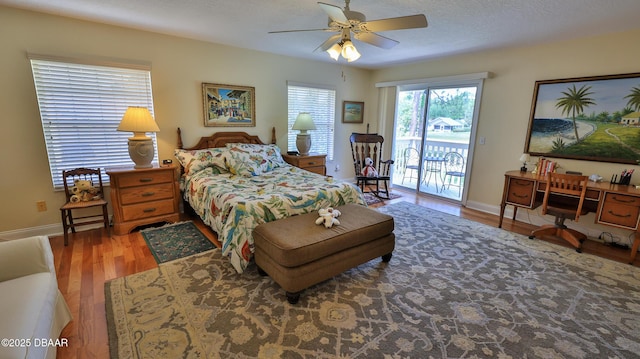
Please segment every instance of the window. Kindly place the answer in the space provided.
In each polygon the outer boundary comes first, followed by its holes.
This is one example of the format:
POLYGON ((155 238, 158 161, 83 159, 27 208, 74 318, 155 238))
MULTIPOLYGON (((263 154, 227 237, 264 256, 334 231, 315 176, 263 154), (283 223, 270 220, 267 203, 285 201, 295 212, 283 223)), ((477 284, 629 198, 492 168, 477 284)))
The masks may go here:
POLYGON ((297 116, 301 112, 310 112, 317 130, 310 131, 312 141, 311 152, 327 154, 327 160, 333 160, 334 134, 335 112, 335 89, 314 85, 310 85, 288 82, 288 151, 296 151, 296 141, 297 131, 291 130, 297 116))
MULTIPOLYGON (((115 131, 129 105, 147 107, 153 115, 153 101, 151 87, 150 67, 137 66, 102 66, 90 64, 74 63, 31 57, 30 58, 54 189, 63 189, 62 170, 80 167, 102 168, 121 166, 130 166, 132 163, 128 153, 128 139, 133 133, 115 131)), ((155 134, 152 135, 156 147, 155 134)))

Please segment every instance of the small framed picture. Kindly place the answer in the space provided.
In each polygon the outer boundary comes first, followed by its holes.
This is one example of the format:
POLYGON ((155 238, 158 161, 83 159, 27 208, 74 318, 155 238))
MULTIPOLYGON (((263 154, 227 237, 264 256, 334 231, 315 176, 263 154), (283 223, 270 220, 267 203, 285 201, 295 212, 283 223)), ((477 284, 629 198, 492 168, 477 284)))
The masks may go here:
POLYGON ((347 101, 343 101, 342 118, 342 123, 363 123, 364 102, 347 101))

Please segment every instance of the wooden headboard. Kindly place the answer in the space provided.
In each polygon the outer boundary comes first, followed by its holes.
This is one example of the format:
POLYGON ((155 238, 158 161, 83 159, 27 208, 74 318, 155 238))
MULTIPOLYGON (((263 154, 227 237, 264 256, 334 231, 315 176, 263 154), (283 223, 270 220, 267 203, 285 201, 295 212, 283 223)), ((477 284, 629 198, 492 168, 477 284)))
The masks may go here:
MULTIPOLYGON (((227 143, 240 143, 265 144, 258 136, 250 135, 245 132, 219 132, 215 133, 210 136, 202 137, 194 147, 184 148, 180 128, 177 129, 178 135, 178 149, 193 150, 220 147, 225 147, 227 143)), ((272 133, 271 144, 276 144, 275 127, 272 127, 272 133)))

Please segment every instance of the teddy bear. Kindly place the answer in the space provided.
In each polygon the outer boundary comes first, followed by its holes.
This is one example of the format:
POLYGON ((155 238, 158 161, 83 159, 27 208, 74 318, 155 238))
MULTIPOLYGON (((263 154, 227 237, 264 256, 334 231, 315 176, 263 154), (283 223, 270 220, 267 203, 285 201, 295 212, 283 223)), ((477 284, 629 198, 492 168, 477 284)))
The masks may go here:
POLYGON ((330 228, 334 225, 340 225, 340 221, 336 218, 341 215, 340 211, 331 207, 327 207, 329 208, 319 210, 318 213, 320 217, 314 222, 318 225, 323 224, 326 228, 330 228))
POLYGON ((70 191, 72 194, 69 200, 73 203, 95 200, 100 198, 98 188, 94 187, 91 181, 87 180, 78 180, 80 179, 74 181, 74 187, 72 187, 70 191))
POLYGON ((365 167, 361 169, 361 174, 366 177, 378 177, 378 173, 374 166, 373 165, 373 161, 370 157, 366 157, 364 161, 365 167))

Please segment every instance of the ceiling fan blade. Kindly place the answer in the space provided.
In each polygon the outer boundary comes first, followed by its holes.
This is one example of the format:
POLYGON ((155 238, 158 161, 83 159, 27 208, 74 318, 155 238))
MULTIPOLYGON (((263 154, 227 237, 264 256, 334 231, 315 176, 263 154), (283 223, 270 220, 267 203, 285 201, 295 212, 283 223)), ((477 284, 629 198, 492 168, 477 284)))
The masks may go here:
POLYGON ((315 49, 314 48, 314 52, 318 50, 318 49, 322 49, 322 51, 326 51, 327 50, 337 42, 341 37, 341 36, 342 35, 338 34, 330 37, 324 42, 315 49))
POLYGON ((428 25, 426 17, 422 13, 417 15, 414 15, 401 17, 391 18, 369 21, 360 23, 360 28, 365 31, 370 31, 375 32, 397 30, 405 29, 422 28, 427 27, 428 25))
POLYGON ((328 28, 323 28, 321 29, 308 29, 290 30, 272 31, 267 32, 270 34, 280 33, 299 32, 319 31, 332 31, 332 29, 328 28))
POLYGON ((362 32, 360 33, 354 34, 355 39, 385 49, 390 49, 400 43, 395 40, 382 36, 372 32, 362 32))
POLYGON ((348 19, 341 8, 337 6, 320 2, 317 4, 326 12, 330 19, 337 23, 344 25, 348 27, 350 24, 348 19))

